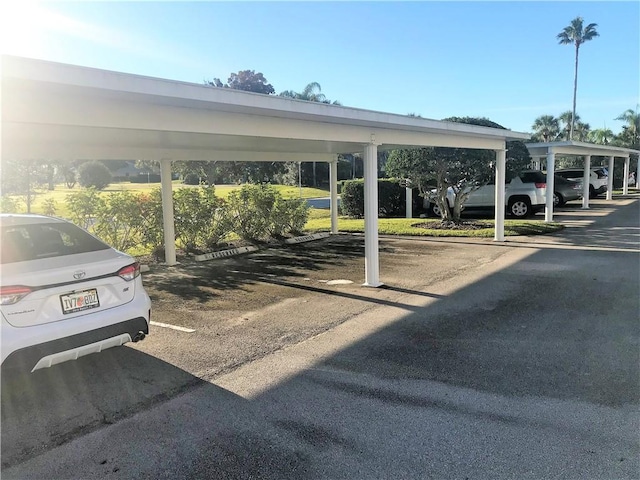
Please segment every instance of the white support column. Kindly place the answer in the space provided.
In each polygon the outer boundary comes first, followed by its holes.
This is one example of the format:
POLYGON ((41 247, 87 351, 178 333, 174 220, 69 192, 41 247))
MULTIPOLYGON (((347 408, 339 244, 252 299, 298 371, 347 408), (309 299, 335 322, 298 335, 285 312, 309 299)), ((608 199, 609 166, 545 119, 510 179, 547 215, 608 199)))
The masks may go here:
POLYGON ((545 222, 553 222, 553 199, 554 185, 555 157, 555 153, 550 149, 547 155, 547 160, 546 164, 547 170, 546 177, 546 199, 545 218, 545 222))
POLYGON ((364 286, 374 287, 378 287, 382 285, 379 279, 379 256, 378 233, 378 190, 377 167, 377 145, 373 144, 365 145, 363 162, 364 166, 364 212, 365 234, 365 281, 364 286))
POLYGON ((176 256, 175 235, 174 216, 172 192, 171 165, 171 160, 167 159, 160 160, 161 184, 162 209, 163 213, 163 223, 165 254, 165 263, 170 266, 177 264, 176 256))
POLYGON ((539 157, 534 157, 533 162, 533 169, 536 170, 541 170, 541 158, 539 157))
POLYGON ((405 189, 406 214, 406 218, 411 219, 409 218, 413 218, 412 206, 413 196, 413 190, 410 186, 406 186, 405 189))
POLYGON ((590 182, 591 155, 585 156, 583 179, 583 204, 582 209, 589 209, 590 182))
POLYGON ((610 156, 609 158, 608 169, 608 181, 606 197, 607 200, 612 200, 613 187, 613 183, 614 161, 614 156, 610 156))
POLYGON ((331 226, 331 234, 338 234, 338 203, 337 186, 338 170, 337 165, 337 160, 329 163, 329 173, 330 195, 330 204, 331 226))
POLYGON ((626 195, 628 194, 628 182, 629 176, 630 160, 629 156, 628 156, 624 158, 623 184, 623 194, 626 195))
POLYGON ((506 150, 496 150, 495 186, 495 226, 494 241, 502 242, 505 240, 504 233, 505 207, 505 191, 506 169, 506 150))

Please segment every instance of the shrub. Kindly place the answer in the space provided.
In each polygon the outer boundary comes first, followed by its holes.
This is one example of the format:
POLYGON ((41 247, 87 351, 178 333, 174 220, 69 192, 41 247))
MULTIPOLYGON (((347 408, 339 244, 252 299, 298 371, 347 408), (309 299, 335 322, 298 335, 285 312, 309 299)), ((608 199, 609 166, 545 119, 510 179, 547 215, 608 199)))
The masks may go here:
POLYGON ((174 193, 174 212, 176 231, 176 237, 180 239, 185 250, 190 253, 195 253, 204 248, 211 248, 221 241, 231 231, 231 223, 226 209, 224 200, 216 197, 214 186, 198 189, 180 189, 174 193))
POLYGON ((233 231, 243 239, 252 240, 259 240, 268 238, 270 231, 270 218, 276 199, 279 194, 272 186, 265 184, 259 185, 244 185, 238 190, 232 191, 228 197, 227 204, 232 225, 233 231))
POLYGON ((126 191, 110 193, 98 209, 96 221, 93 228, 96 235, 115 248, 122 251, 129 249, 142 243, 142 237, 143 227, 142 216, 143 212, 141 207, 140 194, 136 194, 126 191))
POLYGON ((57 206, 56 201, 52 198, 48 198, 43 201, 43 211, 45 215, 51 216, 55 216, 57 210, 57 206))
POLYGON ((17 213, 19 209, 20 201, 7 195, 0 196, 0 212, 7 213, 17 213))
POLYGON ((276 238, 284 236, 285 233, 299 233, 303 230, 309 215, 309 206, 306 201, 299 199, 285 199, 278 195, 271 211, 270 218, 269 232, 271 236, 276 238))
POLYGON ((99 190, 101 190, 108 186, 112 179, 111 171, 102 163, 98 161, 91 161, 82 164, 78 168, 78 178, 79 184, 83 187, 93 187, 99 190))
POLYGON ((189 185, 199 185, 200 183, 200 178, 198 174, 194 173, 188 173, 185 177, 183 181, 184 184, 189 185))
POLYGON ((70 220, 77 225, 88 230, 95 222, 99 212, 104 206, 104 201, 95 188, 86 188, 88 189, 72 193, 68 195, 65 202, 70 213, 70 220))
MULTIPOLYGON (((380 179, 378 182, 378 214, 382 217, 388 217, 405 216, 406 206, 406 195, 405 188, 400 185, 396 180, 386 179, 380 179)), ((342 215, 361 219, 364 215, 364 180, 351 180, 349 181, 344 181, 342 189, 340 210, 342 215)))

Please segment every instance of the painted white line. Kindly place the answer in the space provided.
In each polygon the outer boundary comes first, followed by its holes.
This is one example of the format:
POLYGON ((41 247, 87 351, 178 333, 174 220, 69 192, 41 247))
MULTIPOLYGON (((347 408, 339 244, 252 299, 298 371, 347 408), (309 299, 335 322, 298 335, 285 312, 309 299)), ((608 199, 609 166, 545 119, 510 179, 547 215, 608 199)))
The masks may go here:
POLYGON ((154 326, 172 329, 179 331, 182 331, 188 333, 193 333, 196 331, 195 330, 179 326, 172 325, 153 321, 149 323, 154 326))

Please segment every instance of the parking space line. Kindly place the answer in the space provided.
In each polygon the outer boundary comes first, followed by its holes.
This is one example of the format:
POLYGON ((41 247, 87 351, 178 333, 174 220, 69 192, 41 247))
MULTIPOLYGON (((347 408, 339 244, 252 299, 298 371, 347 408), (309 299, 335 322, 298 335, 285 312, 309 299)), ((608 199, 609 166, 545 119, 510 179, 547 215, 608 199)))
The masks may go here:
POLYGON ((166 328, 173 329, 178 331, 182 331, 188 333, 194 333, 195 331, 196 330, 187 328, 179 326, 178 326, 152 321, 150 323, 151 325, 166 328))

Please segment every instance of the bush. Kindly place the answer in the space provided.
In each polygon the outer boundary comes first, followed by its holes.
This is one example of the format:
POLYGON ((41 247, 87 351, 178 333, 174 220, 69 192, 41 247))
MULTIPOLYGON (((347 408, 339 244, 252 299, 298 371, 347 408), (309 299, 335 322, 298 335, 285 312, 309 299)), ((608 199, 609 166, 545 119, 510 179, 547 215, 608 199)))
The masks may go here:
POLYGON ((176 237, 180 239, 185 250, 190 253, 198 252, 203 247, 210 247, 214 245, 228 233, 230 227, 224 207, 224 201, 215 196, 215 187, 207 187, 199 189, 193 189, 185 188, 175 191, 173 196, 176 237))
MULTIPOLYGON (((381 217, 404 217, 406 210, 406 191, 396 180, 388 179, 378 179, 378 215, 381 217)), ((364 217, 364 180, 351 180, 343 182, 340 208, 341 214, 355 218, 360 218, 364 217)), ((414 205, 419 202, 414 197, 414 205)))
POLYGON ((306 201, 299 199, 285 199, 278 195, 271 211, 270 218, 269 232, 272 237, 277 238, 282 237, 287 233, 299 233, 303 230, 308 218, 310 208, 306 201))
POLYGON ((190 173, 185 176, 185 177, 183 181, 184 184, 189 185, 199 185, 200 183, 200 178, 198 174, 194 173, 190 173))
POLYGON ((81 164, 78 168, 78 178, 79 184, 83 187, 93 187, 99 190, 101 190, 108 186, 112 179, 112 175, 108 168, 102 163, 98 161, 92 161, 81 164))
POLYGON ((70 213, 70 220, 77 225, 88 230, 94 224, 101 209, 104 208, 104 201, 100 196, 96 189, 91 187, 84 190, 69 194, 66 199, 67 207, 70 213))
POLYGON ((19 209, 20 201, 11 197, 7 195, 3 195, 0 199, 0 212, 5 213, 17 213, 19 209))
POLYGON ((233 231, 243 239, 250 240, 259 240, 268 238, 270 234, 270 220, 272 212, 276 199, 279 194, 272 186, 265 184, 259 185, 243 185, 240 190, 232 191, 228 197, 227 204, 232 225, 233 231))

